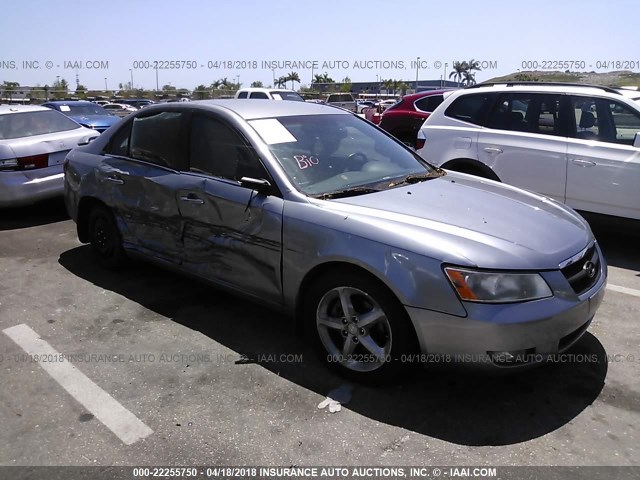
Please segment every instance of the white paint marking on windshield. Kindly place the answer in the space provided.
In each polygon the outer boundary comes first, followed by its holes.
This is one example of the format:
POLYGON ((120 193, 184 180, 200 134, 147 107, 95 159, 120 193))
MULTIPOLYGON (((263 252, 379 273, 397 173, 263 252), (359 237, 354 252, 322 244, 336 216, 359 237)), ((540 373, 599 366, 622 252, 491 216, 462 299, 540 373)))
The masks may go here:
POLYGON ((249 121, 251 125, 268 145, 283 143, 297 142, 297 140, 285 126, 276 119, 261 119, 249 121))

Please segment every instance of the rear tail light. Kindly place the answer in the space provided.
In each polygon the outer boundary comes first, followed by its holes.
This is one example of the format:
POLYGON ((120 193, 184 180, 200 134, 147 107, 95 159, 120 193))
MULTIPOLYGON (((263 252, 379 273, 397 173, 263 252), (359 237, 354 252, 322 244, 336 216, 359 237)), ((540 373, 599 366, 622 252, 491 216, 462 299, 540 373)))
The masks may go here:
POLYGON ((17 159, 0 160, 0 171, 12 170, 10 171, 29 170, 48 167, 48 154, 40 154, 42 155, 37 155, 15 158, 17 159))
POLYGON ((17 158, 20 171, 21 170, 26 170, 31 169, 44 168, 48 166, 48 154, 43 154, 37 155, 17 158))
POLYGON ((426 138, 423 132, 420 130, 418 133, 416 141, 416 150, 423 148, 426 142, 426 138))

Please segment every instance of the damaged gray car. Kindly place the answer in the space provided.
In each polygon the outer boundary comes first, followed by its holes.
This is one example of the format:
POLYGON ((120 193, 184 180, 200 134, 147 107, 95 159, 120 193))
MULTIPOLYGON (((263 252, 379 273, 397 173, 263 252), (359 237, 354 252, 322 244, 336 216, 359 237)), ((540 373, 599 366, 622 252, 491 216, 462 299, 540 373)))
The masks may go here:
POLYGON ((361 382, 390 378, 430 359, 464 360, 515 368, 567 349, 585 333, 601 302, 607 277, 607 265, 588 225, 576 212, 550 199, 490 180, 436 169, 385 132, 349 112, 334 107, 298 102, 222 100, 151 106, 132 115, 87 146, 74 149, 65 162, 65 199, 81 241, 89 244, 99 263, 115 268, 129 256, 140 257, 198 277, 277 308, 299 322, 325 364, 361 382))

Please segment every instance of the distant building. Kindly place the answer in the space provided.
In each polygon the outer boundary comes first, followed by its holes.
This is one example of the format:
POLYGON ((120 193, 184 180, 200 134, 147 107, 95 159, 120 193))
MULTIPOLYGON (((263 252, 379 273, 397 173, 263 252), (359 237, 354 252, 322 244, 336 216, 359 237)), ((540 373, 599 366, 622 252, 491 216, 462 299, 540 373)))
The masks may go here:
MULTIPOLYGON (((393 93, 393 90, 388 91, 382 82, 351 82, 349 92, 355 95, 360 94, 388 94, 393 93)), ((418 80, 418 92, 422 91, 433 90, 441 88, 453 88, 461 86, 456 82, 445 80, 418 80)), ((322 92, 341 91, 342 83, 313 83, 310 87, 314 90, 322 92)), ((397 94, 401 95, 414 91, 415 84, 415 80, 404 80, 400 81, 410 87, 405 91, 398 91, 397 94)))
POLYGON ((42 87, 37 87, 19 86, 9 90, 5 90, 1 85, 0 88, 0 102, 5 103, 16 103, 20 104, 25 103, 29 103, 32 95, 32 91, 36 89, 42 90, 42 87))

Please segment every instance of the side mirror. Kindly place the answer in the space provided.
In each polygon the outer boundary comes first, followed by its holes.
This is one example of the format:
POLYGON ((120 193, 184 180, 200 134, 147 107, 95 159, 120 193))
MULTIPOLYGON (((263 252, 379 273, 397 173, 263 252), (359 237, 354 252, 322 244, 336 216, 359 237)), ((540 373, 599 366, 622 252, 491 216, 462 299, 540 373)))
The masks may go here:
POLYGON ((242 187, 249 188, 263 194, 269 191, 271 187, 271 183, 264 179, 259 179, 248 177, 242 177, 240 180, 240 184, 242 187))
POLYGON ((634 139, 633 146, 639 148, 640 148, 640 132, 637 132, 634 137, 634 139))

